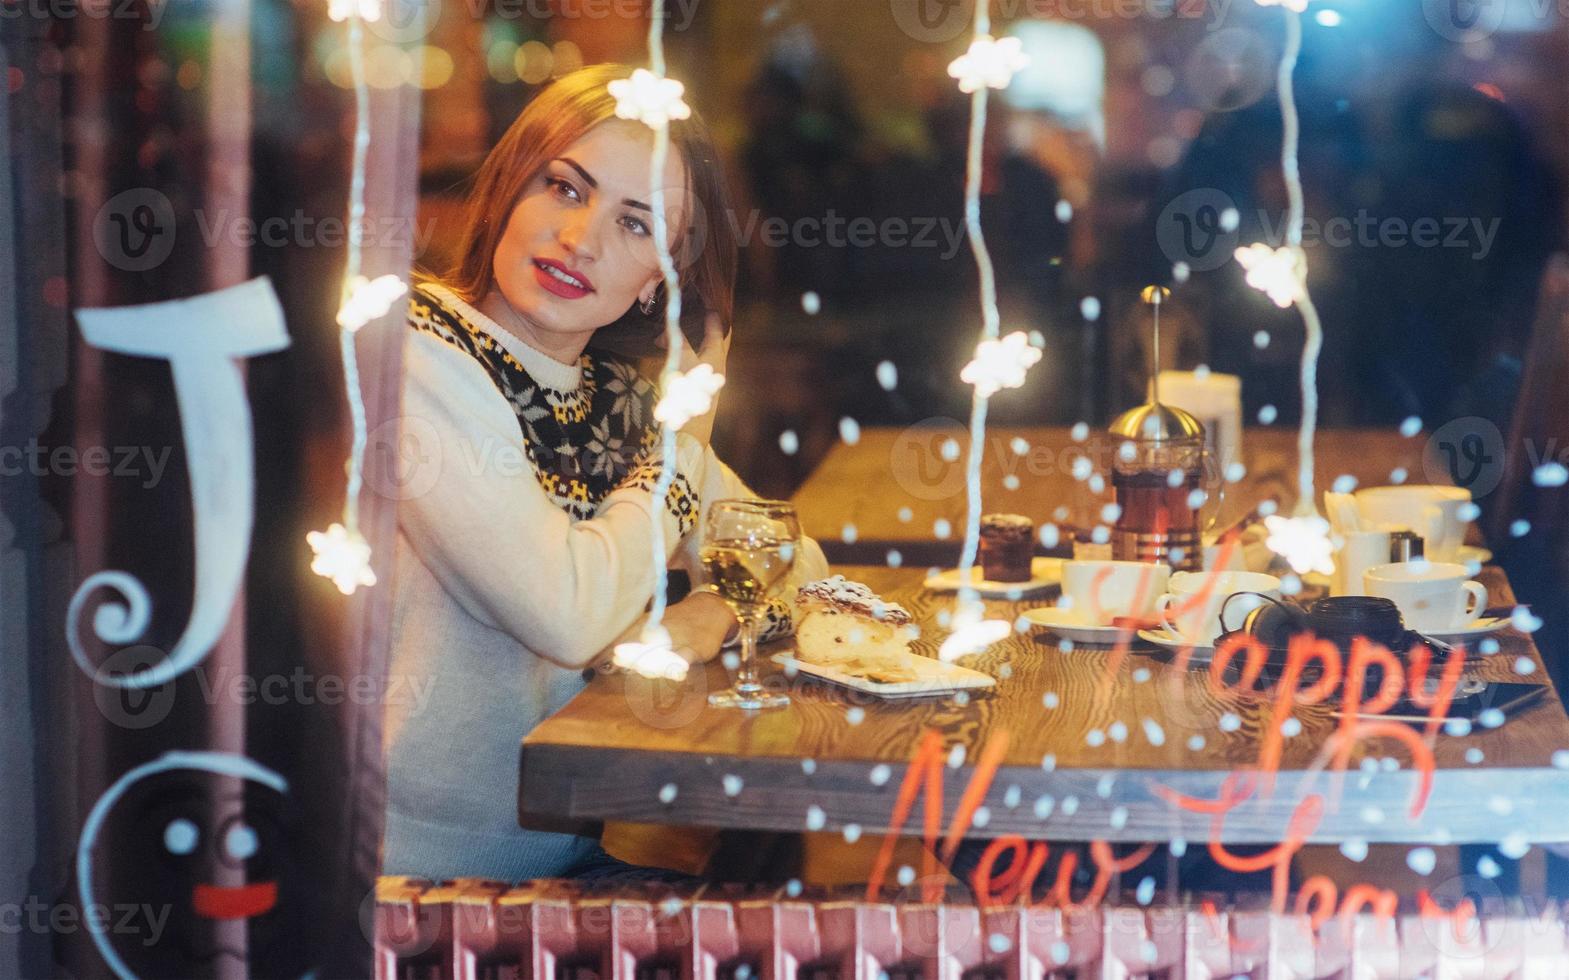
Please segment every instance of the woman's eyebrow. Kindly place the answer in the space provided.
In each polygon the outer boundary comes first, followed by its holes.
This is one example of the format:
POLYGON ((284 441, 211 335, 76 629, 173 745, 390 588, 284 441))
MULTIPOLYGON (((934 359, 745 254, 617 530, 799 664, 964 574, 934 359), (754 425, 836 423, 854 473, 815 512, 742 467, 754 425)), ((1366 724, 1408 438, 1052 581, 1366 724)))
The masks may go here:
MULTIPOLYGON (((597 189, 599 185, 597 180, 590 174, 577 162, 571 158, 563 157, 556 161, 569 166, 577 172, 590 188, 597 189)), ((650 212, 653 210, 649 205, 642 202, 627 198, 622 203, 628 206, 650 212)))

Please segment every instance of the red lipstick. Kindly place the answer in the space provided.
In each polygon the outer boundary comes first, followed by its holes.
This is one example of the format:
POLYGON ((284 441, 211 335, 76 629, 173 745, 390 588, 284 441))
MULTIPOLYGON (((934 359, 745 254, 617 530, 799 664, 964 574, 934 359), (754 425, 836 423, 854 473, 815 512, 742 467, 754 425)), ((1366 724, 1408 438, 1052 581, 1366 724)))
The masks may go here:
POLYGON ((536 278, 542 287, 553 294, 568 299, 578 299, 588 295, 594 291, 592 282, 583 274, 558 262, 542 258, 535 258, 533 262, 536 278))

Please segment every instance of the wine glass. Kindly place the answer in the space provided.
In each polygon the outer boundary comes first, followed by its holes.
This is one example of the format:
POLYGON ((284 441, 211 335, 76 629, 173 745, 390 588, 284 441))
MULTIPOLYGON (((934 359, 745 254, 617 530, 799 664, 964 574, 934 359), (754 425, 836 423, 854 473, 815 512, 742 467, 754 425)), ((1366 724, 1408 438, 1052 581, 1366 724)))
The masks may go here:
POLYGON ((757 678, 755 659, 759 625, 770 599, 779 592, 793 563, 802 532, 793 506, 785 502, 755 499, 734 499, 714 501, 707 516, 700 553, 708 589, 723 598, 738 616, 741 645, 739 669, 732 689, 709 695, 711 705, 747 709, 782 707, 790 703, 787 695, 765 691, 757 678))

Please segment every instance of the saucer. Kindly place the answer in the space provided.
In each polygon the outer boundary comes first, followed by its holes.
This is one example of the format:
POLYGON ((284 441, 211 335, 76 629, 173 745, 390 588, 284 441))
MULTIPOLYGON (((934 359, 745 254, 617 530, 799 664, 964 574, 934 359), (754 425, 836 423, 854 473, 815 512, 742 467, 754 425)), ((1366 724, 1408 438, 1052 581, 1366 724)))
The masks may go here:
POLYGON ((1209 656, 1213 654, 1215 648, 1210 644, 1190 644, 1166 628, 1162 627, 1157 629, 1140 630, 1137 635, 1141 640, 1174 652, 1179 652, 1185 649, 1191 649, 1195 655, 1209 656))
POLYGON ((1423 631, 1421 635, 1452 643, 1497 632, 1510 626, 1513 621, 1508 617, 1489 617, 1480 619, 1466 626, 1451 629, 1423 631))
MULTIPOLYGON (((1055 607, 1038 607, 1024 611, 1023 617, 1033 625, 1048 628, 1052 633, 1078 644, 1111 646, 1116 644, 1125 631, 1120 627, 1089 624, 1077 617, 1074 611, 1055 607)), ((1126 631, 1131 636, 1133 631, 1126 631)))
POLYGON ((1457 551, 1454 561, 1467 567, 1469 573, 1474 575, 1480 572, 1482 566, 1493 560, 1493 552, 1486 548, 1477 546, 1463 545, 1457 551))
MULTIPOLYGON (((999 582, 982 579, 982 567, 978 564, 972 568, 971 585, 981 597, 1001 599, 1020 597, 1058 586, 1061 582, 1063 559, 1043 556, 1032 558, 1032 576, 1030 580, 1021 582, 999 582)), ((926 589, 943 592, 954 592, 959 590, 961 584, 960 571, 956 568, 942 571, 928 577, 923 584, 926 589)))

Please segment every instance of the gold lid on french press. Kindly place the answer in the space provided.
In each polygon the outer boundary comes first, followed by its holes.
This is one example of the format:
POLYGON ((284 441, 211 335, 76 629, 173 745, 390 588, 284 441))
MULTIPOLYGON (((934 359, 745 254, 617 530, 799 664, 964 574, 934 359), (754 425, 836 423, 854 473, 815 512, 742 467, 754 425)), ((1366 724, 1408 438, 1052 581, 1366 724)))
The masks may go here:
POLYGON ((1141 300, 1152 308, 1153 326, 1151 400, 1120 415, 1108 426, 1111 435, 1158 445, 1167 443, 1196 439, 1203 440, 1204 427, 1193 415, 1179 408, 1162 404, 1159 398, 1160 351, 1159 317, 1161 304, 1170 297, 1170 289, 1152 284, 1141 291, 1141 300))

